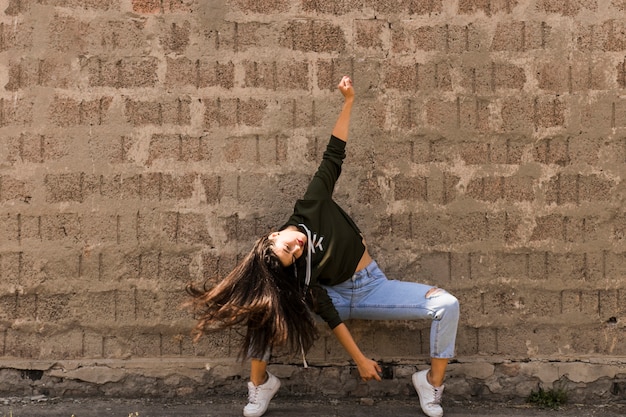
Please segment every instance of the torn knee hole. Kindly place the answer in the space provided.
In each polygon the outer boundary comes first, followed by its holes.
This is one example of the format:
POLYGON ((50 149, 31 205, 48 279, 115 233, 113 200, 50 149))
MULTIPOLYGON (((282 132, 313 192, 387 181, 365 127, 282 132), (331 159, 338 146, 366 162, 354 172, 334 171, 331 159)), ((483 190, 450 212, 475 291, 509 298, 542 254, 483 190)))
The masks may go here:
POLYGON ((433 287, 425 294, 425 298, 430 298, 438 295, 443 291, 442 289, 437 287, 433 287))

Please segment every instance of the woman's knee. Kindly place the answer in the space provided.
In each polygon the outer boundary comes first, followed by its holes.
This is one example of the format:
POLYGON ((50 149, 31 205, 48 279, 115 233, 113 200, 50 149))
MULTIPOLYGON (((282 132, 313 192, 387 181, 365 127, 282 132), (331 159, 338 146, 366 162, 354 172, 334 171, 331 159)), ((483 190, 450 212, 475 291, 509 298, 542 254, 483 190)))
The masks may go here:
POLYGON ((457 298, 451 294, 448 293, 448 297, 446 297, 450 300, 448 301, 449 305, 448 309, 450 309, 454 311, 457 317, 458 317, 460 310, 460 304, 457 298))
POLYGON ((449 318, 454 318, 458 319, 460 312, 460 304, 458 300, 455 296, 440 288, 436 288, 427 293, 425 297, 436 303, 437 305, 435 309, 437 312, 435 319, 441 319, 445 314, 449 318))

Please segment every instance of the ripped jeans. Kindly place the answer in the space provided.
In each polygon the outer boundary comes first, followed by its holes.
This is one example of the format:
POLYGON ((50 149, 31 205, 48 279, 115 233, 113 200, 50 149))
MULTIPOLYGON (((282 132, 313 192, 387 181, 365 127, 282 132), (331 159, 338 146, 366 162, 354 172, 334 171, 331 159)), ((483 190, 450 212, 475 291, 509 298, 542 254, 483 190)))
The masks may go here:
POLYGON ((444 290, 423 284, 393 280, 389 280, 380 269, 374 260, 367 267, 355 273, 352 278, 340 284, 333 286, 324 286, 342 320, 351 319, 378 320, 403 320, 432 319, 430 335, 430 358, 453 358, 455 353, 455 345, 459 316, 459 304, 456 298, 444 290), (433 291, 427 296, 429 290, 433 291))

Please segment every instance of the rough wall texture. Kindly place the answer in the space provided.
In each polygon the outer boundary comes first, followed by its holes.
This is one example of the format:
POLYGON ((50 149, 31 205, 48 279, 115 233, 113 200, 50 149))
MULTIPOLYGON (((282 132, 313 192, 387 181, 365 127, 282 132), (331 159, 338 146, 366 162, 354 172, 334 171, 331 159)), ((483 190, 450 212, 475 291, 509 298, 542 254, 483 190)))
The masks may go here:
MULTIPOLYGON (((0 9, 0 316, 1 390, 27 393, 145 395, 189 395, 242 389, 243 370, 232 361, 237 349, 237 332, 225 332, 192 344, 188 334, 193 321, 181 308, 184 283, 223 277, 249 249, 254 239, 283 222, 316 167, 342 101, 334 88, 342 74, 352 75, 358 95, 353 115, 348 158, 335 196, 365 231, 371 250, 390 277, 436 284, 453 292, 463 303, 456 364, 451 366, 450 396, 522 397, 539 383, 576 389, 580 398, 603 394, 607 400, 624 398, 626 374, 619 358, 626 356, 626 216, 624 212, 626 165, 626 2, 622 0, 295 0, 2 0, 0 9)), ((277 357, 276 369, 296 391, 342 394, 410 393, 407 374, 428 359, 428 323, 350 323, 364 351, 389 365, 383 385, 359 384, 350 373, 345 354, 326 331, 309 357, 313 369, 296 367, 297 358, 277 357)))

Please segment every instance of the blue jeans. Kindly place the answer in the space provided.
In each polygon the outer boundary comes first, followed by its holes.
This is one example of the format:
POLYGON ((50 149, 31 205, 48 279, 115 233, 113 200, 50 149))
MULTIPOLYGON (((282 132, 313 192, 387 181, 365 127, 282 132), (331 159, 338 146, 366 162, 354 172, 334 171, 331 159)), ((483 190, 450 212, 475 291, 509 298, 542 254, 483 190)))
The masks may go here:
POLYGON ((427 296, 425 295, 435 287, 423 284, 388 279, 378 266, 373 260, 367 267, 355 273, 352 278, 340 284, 332 286, 324 286, 342 320, 353 319, 376 320, 404 320, 427 319, 432 320, 430 335, 430 358, 453 358, 455 353, 455 343, 459 317, 459 304, 456 298, 444 290, 438 289, 427 296))

